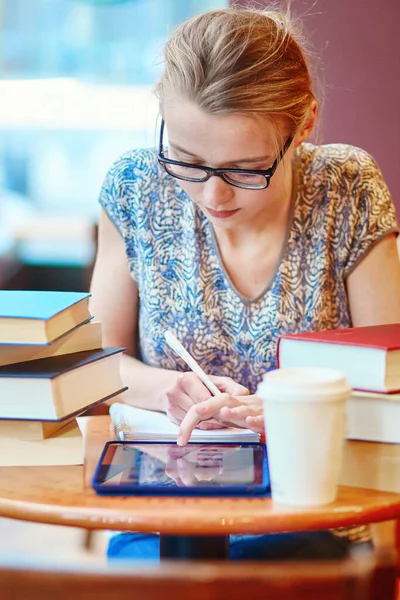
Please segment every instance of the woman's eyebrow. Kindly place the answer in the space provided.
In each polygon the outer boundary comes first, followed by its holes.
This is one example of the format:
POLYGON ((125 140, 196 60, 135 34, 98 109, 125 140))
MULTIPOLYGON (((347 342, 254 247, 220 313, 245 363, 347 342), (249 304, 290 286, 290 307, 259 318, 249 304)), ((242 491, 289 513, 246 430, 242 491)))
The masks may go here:
MULTIPOLYGON (((236 159, 228 162, 228 164, 249 163, 259 162, 263 162, 271 159, 272 157, 269 153, 269 155, 253 157, 249 157, 241 159, 236 159)), ((194 158, 197 158, 201 160, 199 156, 190 152, 176 144, 172 142, 169 142, 169 145, 176 150, 194 158)))
POLYGON ((178 151, 193 157, 196 158, 201 158, 196 155, 186 150, 180 146, 170 141, 169 141, 168 145, 178 151))

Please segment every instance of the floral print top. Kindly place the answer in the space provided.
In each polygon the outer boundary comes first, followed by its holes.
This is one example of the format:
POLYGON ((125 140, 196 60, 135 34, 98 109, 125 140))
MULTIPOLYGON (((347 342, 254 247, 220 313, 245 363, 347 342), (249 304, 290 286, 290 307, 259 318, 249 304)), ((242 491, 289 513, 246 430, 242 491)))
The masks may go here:
POLYGON ((276 367, 277 338, 283 333, 348 327, 352 325, 346 289, 346 278, 375 244, 388 234, 398 231, 394 205, 376 162, 364 151, 348 145, 336 144, 320 146, 304 143, 296 150, 294 164, 295 182, 285 240, 275 272, 263 291, 255 298, 247 299, 236 290, 223 265, 211 224, 183 190, 178 181, 166 173, 159 164, 154 150, 144 149, 128 152, 115 162, 105 180, 100 197, 100 203, 123 237, 130 272, 138 287, 140 299, 139 325, 140 357, 146 364, 167 369, 187 370, 186 366, 164 342, 163 331, 169 327, 207 373, 230 376, 254 392, 264 372, 276 367))

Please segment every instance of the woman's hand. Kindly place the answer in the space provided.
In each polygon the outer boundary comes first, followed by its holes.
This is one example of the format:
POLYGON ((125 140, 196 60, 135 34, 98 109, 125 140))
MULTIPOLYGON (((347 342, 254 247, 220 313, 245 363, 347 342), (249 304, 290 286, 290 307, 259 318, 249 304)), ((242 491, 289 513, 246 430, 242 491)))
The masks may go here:
POLYGON ((207 399, 197 404, 193 404, 188 411, 181 423, 177 441, 178 445, 185 445, 189 440, 192 432, 195 427, 199 427, 203 428, 211 419, 221 425, 249 428, 258 433, 263 433, 264 429, 263 408, 261 398, 255 395, 239 396, 234 396, 224 392, 223 394, 207 399))
MULTIPOLYGON (((167 400, 166 413, 170 420, 179 425, 184 419, 189 411, 193 407, 210 399, 210 391, 194 373, 190 372, 186 372, 179 376, 174 386, 167 390, 166 395, 167 400)), ((231 396, 248 396, 249 390, 228 377, 224 377, 210 376, 211 379, 221 392, 229 394, 231 396)), ((198 424, 201 429, 206 429, 219 428, 227 426, 218 420, 217 415, 213 418, 205 419, 201 419, 198 424)))

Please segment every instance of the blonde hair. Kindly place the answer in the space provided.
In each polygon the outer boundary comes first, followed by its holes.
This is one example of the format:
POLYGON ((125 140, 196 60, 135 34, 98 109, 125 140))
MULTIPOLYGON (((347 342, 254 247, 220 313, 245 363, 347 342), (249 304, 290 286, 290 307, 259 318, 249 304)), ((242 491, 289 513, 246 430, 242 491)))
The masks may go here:
POLYGON ((193 102, 208 114, 218 114, 237 113, 263 116, 279 129, 276 124, 277 117, 283 118, 292 134, 302 130, 308 120, 310 105, 315 97, 308 56, 301 42, 300 31, 296 32, 289 16, 272 10, 260 10, 231 7, 226 9, 212 11, 193 17, 178 26, 164 48, 165 69, 155 89, 160 105, 161 114, 166 98, 176 95, 193 102))

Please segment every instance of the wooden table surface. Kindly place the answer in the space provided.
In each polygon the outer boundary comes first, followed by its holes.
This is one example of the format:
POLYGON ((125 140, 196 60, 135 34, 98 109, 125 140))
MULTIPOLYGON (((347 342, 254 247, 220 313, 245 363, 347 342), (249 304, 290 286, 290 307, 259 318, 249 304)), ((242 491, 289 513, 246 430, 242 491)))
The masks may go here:
POLYGON ((278 505, 269 498, 216 498, 100 497, 89 487, 93 471, 105 442, 111 438, 109 416, 88 417, 85 439, 86 453, 85 466, 41 467, 4 467, 0 469, 0 516, 39 522, 82 527, 89 529, 105 529, 150 532, 158 532, 168 535, 226 535, 232 533, 260 533, 320 529, 357 524, 378 522, 400 518, 400 446, 347 441, 342 479, 337 500, 329 505, 307 509, 278 505))

